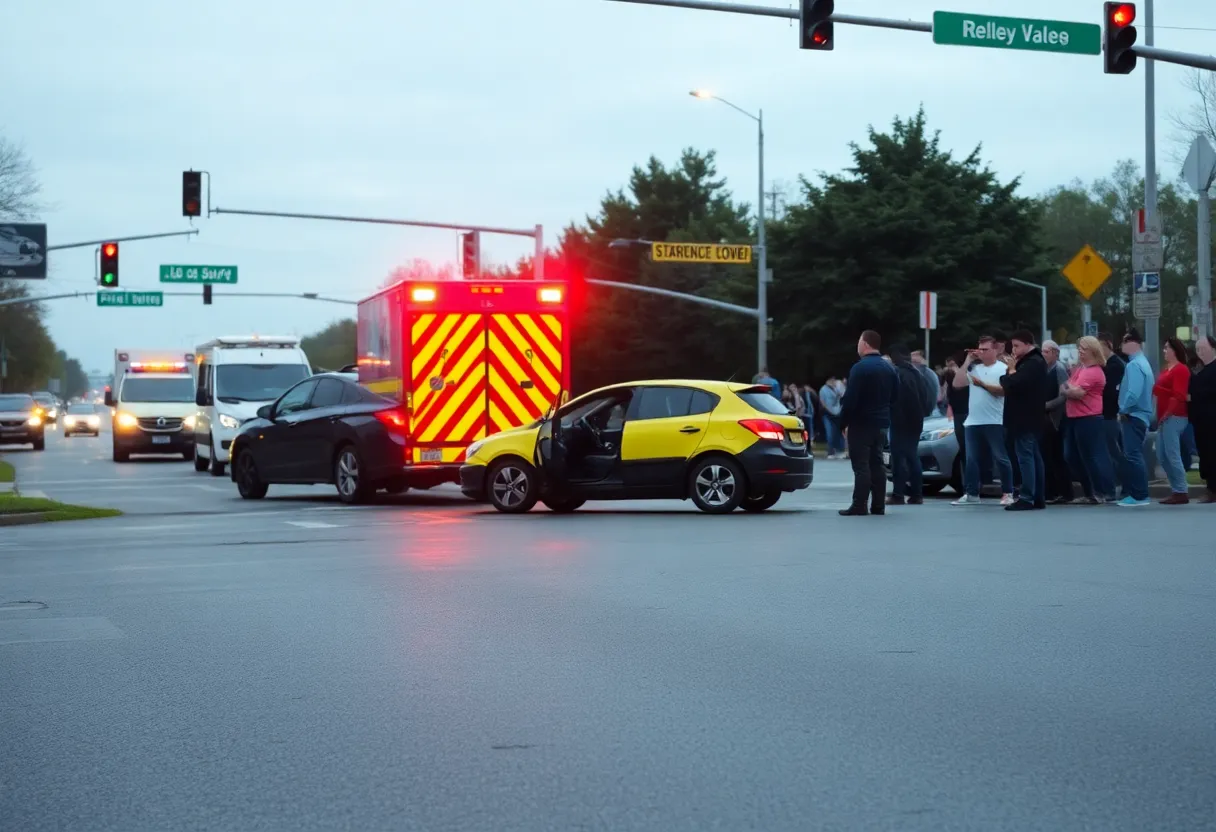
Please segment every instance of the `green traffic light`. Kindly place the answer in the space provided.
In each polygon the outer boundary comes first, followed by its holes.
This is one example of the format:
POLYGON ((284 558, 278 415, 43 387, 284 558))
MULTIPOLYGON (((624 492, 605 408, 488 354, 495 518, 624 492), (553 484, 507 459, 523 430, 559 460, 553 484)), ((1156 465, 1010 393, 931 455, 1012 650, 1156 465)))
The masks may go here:
POLYGON ((105 273, 102 278, 102 283, 108 286, 114 284, 115 280, 113 273, 105 273))

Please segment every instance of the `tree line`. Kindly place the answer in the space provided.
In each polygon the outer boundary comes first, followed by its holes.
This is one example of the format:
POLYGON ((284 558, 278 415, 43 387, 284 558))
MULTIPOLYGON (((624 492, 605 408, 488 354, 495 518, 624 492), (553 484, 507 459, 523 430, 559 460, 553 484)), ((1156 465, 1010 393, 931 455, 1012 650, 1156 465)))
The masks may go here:
MULTIPOLYGON (((88 392, 88 379, 80 363, 57 347, 45 326, 45 309, 38 303, 0 305, 0 392, 31 392, 49 389, 51 379, 60 379, 60 395, 73 396, 88 392)), ((40 187, 34 166, 22 147, 0 135, 0 221, 30 221, 43 210, 39 201, 40 187)), ((22 281, 0 278, 0 301, 29 297, 30 293, 22 281)))

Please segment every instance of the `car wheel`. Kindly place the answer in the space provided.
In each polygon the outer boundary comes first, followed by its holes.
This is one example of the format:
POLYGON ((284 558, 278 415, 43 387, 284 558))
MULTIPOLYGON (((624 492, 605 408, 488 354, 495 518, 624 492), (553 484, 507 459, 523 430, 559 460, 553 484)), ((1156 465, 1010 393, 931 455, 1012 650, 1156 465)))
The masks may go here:
POLYGON ((513 460, 504 460, 495 464, 489 471, 487 492, 490 503, 498 510, 505 513, 524 513, 532 509, 538 500, 539 483, 535 468, 525 462, 513 460))
POLYGON ((225 472, 225 464, 217 460, 213 439, 209 444, 209 472, 214 477, 222 477, 225 472))
POLYGON ((696 507, 704 512, 714 514, 726 514, 731 512, 741 504, 746 494, 746 486, 743 473, 739 465, 727 457, 713 456, 704 459, 695 464, 689 475, 688 491, 696 507))
POLYGON ((744 511, 760 513, 767 510, 772 507, 778 502, 782 495, 781 490, 771 490, 757 497, 748 497, 743 500, 740 506, 744 511))
POLYGON ((540 500, 548 509, 556 513, 570 513, 581 507, 586 501, 582 499, 559 499, 550 498, 540 500))
POLYGON ((346 445, 340 449, 334 463, 334 480, 338 493, 339 499, 345 504, 358 504, 366 501, 372 491, 365 479, 362 464, 356 448, 352 445, 346 445))
POLYGON ((203 457, 197 453, 197 442, 196 444, 196 450, 193 457, 194 465, 194 470, 197 472, 202 472, 207 471, 211 460, 207 457, 203 457))
POLYGON ((238 490, 242 498, 252 500, 264 498, 268 490, 268 485, 260 479, 252 453, 248 451, 243 451, 238 458, 235 471, 238 490))

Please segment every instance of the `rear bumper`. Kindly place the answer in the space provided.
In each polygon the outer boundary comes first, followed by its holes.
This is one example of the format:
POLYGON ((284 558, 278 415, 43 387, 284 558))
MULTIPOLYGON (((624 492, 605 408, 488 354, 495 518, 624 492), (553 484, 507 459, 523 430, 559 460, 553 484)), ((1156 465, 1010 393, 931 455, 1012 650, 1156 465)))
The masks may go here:
POLYGON ((485 497, 485 479, 487 471, 487 466, 478 464, 465 464, 460 467, 459 474, 460 487, 463 494, 468 497, 479 500, 485 497))
POLYGON ((776 443, 758 442, 737 457, 744 468, 752 493, 759 493, 772 490, 790 492, 808 488, 813 483, 814 461, 813 455, 791 456, 776 443))

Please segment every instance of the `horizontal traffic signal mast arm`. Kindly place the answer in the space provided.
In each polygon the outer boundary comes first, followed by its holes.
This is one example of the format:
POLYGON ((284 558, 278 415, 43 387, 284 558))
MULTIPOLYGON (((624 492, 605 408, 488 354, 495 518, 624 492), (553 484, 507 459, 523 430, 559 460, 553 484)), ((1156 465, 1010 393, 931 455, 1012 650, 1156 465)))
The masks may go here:
POLYGON ((472 225, 467 223, 451 223, 381 218, 295 213, 239 209, 224 209, 217 207, 211 211, 216 214, 227 214, 346 222, 432 228, 462 231, 471 231, 536 238, 538 232, 538 228, 522 229, 472 225))
POLYGON ((199 234, 198 228, 186 231, 171 232, 121 237, 111 237, 103 239, 68 244, 48 245, 45 250, 58 250, 84 247, 97 246, 107 243, 116 243, 176 236, 187 236, 199 234))
MULTIPOLYGON (((715 2, 711 0, 608 0, 614 2, 743 14, 799 20, 799 9, 756 6, 735 3, 715 2)), ((1139 57, 1169 63, 1216 71, 1216 57, 1195 53, 1187 53, 1136 44, 1129 49, 1139 57)), ((831 22, 854 25, 932 33, 933 27, 931 22, 889 19, 840 14, 831 15, 831 22)))

